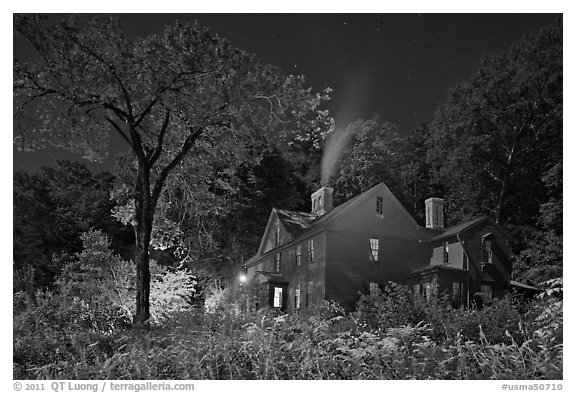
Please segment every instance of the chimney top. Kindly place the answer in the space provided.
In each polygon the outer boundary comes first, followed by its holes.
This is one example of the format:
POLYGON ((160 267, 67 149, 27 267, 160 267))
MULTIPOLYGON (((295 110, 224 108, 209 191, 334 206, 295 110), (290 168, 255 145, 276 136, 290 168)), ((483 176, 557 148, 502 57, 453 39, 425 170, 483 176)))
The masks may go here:
POLYGON ((312 208, 311 210, 312 214, 323 215, 330 211, 333 207, 333 189, 329 187, 322 187, 311 195, 312 208))
POLYGON ((432 197, 425 200, 426 228, 437 229, 443 229, 444 227, 443 207, 444 203, 444 199, 435 197, 432 197))

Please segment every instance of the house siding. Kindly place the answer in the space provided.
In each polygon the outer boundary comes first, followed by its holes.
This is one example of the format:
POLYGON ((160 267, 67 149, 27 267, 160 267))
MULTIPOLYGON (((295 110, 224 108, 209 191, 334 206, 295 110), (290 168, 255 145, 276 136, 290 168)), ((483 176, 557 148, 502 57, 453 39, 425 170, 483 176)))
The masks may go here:
MULTIPOLYGON (((368 292, 371 282, 383 286, 392 281, 405 284, 429 283, 433 291, 439 290, 451 294, 453 282, 460 282, 467 292, 463 297, 463 301, 480 290, 482 284, 490 284, 496 297, 509 288, 511 270, 510 251, 505 232, 490 219, 476 219, 451 230, 442 236, 443 230, 434 231, 419 227, 388 189, 382 183, 316 222, 308 230, 289 234, 273 209, 257 255, 249 262, 247 271, 249 279, 255 277, 258 271, 278 273, 283 277, 277 277, 278 285, 285 285, 286 291, 285 303, 287 312, 295 311, 295 286, 300 285, 301 310, 318 305, 324 300, 336 301, 348 310, 354 309, 361 292, 368 292), (482 237, 492 232, 493 263, 488 266, 482 266, 482 237), (370 239, 378 239, 378 262, 371 258, 370 239), (312 239, 314 243, 314 263, 308 260, 308 242, 312 239), (274 258, 279 252, 281 256, 281 265, 279 273, 274 270, 274 258), (298 245, 301 249, 301 264, 297 267, 295 257, 298 245), (448 263, 444 263, 446 240, 448 245, 448 263), (280 226, 280 242, 275 241, 276 229, 280 226), (382 198, 382 204, 377 206, 377 198, 382 198), (306 303, 311 294, 311 303, 306 303)), ((270 285, 262 285, 270 296, 270 285)))
POLYGON ((501 296, 508 289, 510 281, 512 268, 510 257, 510 249, 506 237, 501 233, 499 229, 489 223, 485 223, 467 232, 462 238, 465 243, 465 248, 469 257, 470 283, 470 289, 471 293, 480 292, 480 285, 484 283, 491 284, 495 296, 501 296), (495 234, 492 238, 493 263, 482 268, 482 236, 489 233, 495 234))
POLYGON ((440 265, 447 265, 460 268, 465 268, 464 263, 464 251, 462 246, 456 238, 448 242, 448 263, 446 264, 444 262, 444 251, 445 243, 435 244, 432 251, 432 256, 430 259, 430 266, 440 265))

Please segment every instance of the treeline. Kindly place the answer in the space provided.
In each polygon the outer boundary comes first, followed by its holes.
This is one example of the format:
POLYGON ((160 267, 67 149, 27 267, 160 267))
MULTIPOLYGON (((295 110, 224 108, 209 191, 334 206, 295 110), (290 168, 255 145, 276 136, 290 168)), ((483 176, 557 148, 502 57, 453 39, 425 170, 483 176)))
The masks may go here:
MULTIPOLYGON (((536 284, 562 275, 562 117, 563 113, 562 66, 562 26, 557 24, 525 38, 506 53, 485 58, 471 77, 453 88, 430 122, 422 125, 404 138, 400 135, 396 126, 379 118, 356 121, 347 125, 345 131, 351 138, 330 180, 337 205, 380 182, 384 182, 418 221, 423 224, 424 200, 431 196, 444 197, 447 226, 478 215, 490 215, 513 235, 514 266, 513 279, 536 284)), ((309 194, 319 187, 322 146, 309 140, 295 140, 285 145, 274 147, 254 142, 254 158, 241 165, 215 152, 203 162, 183 163, 170 177, 157 207, 153 233, 154 258, 162 265, 189 269, 197 276, 203 288, 229 280, 256 250, 271 207, 309 211, 309 194)), ((93 174, 81 163, 60 162, 55 168, 45 167, 33 174, 18 172, 14 173, 14 291, 50 289, 69 258, 82 250, 81 233, 99 229, 110 238, 112 249, 127 259, 133 257, 134 231, 131 225, 134 213, 134 160, 120 156, 114 175, 107 173, 93 174)))

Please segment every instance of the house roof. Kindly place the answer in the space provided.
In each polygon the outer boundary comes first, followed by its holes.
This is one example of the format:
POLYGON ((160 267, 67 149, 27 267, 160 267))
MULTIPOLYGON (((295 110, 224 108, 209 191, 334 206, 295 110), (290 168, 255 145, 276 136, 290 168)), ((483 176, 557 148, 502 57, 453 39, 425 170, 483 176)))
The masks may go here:
POLYGON ((325 214, 320 216, 315 214, 310 213, 290 211, 276 208, 273 208, 263 237, 259 249, 258 253, 244 263, 244 266, 251 265, 269 252, 263 253, 264 240, 272 222, 274 216, 278 217, 288 233, 295 239, 310 233, 315 229, 329 222, 334 218, 353 207, 379 187, 382 186, 386 187, 383 183, 379 183, 368 190, 356 196, 342 204, 332 209, 325 214))
POLYGON ((282 223, 287 232, 295 238, 308 229, 312 224, 318 217, 317 215, 310 213, 290 211, 286 210, 278 209, 274 209, 276 212, 279 219, 282 223))
POLYGON ((266 282, 287 283, 289 282, 289 280, 279 274, 261 271, 256 272, 260 277, 257 281, 260 283, 266 282))
POLYGON ((488 221, 492 225, 499 229, 497 230, 509 240, 513 239, 508 232, 494 221, 494 220, 487 216, 481 216, 461 223, 457 225, 453 226, 447 228, 442 232, 430 239, 429 242, 433 242, 444 241, 450 238, 458 235, 470 229, 476 225, 488 221))
POLYGON ((539 292, 543 291, 542 289, 523 283, 517 281, 511 280, 510 282, 511 286, 527 290, 535 291, 539 291, 539 292))
POLYGON ((432 272, 437 270, 458 271, 463 272, 467 272, 467 270, 457 267, 449 265, 427 265, 429 266, 420 267, 416 269, 411 271, 409 274, 410 275, 422 274, 432 272))
POLYGON ((447 228, 442 232, 430 239, 431 242, 435 242, 448 239, 457 235, 463 232, 473 226, 489 218, 484 216, 485 217, 480 217, 467 221, 461 223, 457 225, 453 226, 447 228))

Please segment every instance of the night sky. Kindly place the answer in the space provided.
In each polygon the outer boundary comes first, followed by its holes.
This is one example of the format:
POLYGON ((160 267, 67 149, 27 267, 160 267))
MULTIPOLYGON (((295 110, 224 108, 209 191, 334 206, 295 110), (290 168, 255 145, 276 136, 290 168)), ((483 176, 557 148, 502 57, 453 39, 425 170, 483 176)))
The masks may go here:
MULTIPOLYGON (((308 83, 316 90, 332 87, 332 100, 328 106, 339 127, 359 118, 370 118, 377 115, 383 120, 396 124, 404 136, 420 124, 432 120, 436 107, 445 100, 449 88, 469 77, 477 67, 482 56, 492 53, 502 53, 526 34, 530 33, 561 18, 558 14, 314 14, 121 14, 120 19, 128 35, 139 36, 161 32, 164 26, 178 20, 182 22, 196 20, 216 34, 229 39, 233 45, 258 56, 262 62, 279 66, 285 74, 304 74, 308 83)), ((33 153, 14 153, 14 169, 34 169, 46 164, 53 164, 58 159, 79 160, 81 156, 49 149, 33 153)), ((111 170, 114 162, 114 154, 100 164, 88 164, 92 170, 111 170)), ((128 149, 119 139, 113 139, 113 153, 128 149)), ((26 48, 15 41, 14 56, 26 55, 26 48)))

